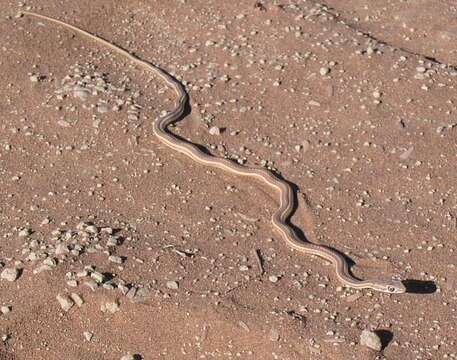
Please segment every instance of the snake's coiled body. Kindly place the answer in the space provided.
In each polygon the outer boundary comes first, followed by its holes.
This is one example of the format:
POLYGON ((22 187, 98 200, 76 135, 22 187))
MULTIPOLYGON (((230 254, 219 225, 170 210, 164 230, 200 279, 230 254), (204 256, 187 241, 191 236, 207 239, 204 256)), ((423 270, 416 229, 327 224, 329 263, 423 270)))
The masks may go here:
POLYGON ((350 274, 347 261, 343 256, 330 248, 301 241, 293 229, 288 225, 288 221, 294 210, 295 200, 293 189, 287 182, 283 181, 265 169, 242 166, 230 160, 209 155, 201 151, 197 146, 181 140, 168 131, 167 126, 180 119, 184 114, 188 100, 188 95, 181 83, 180 83, 165 71, 160 68, 140 59, 121 48, 99 37, 77 27, 53 18, 23 10, 23 14, 32 16, 52 22, 68 28, 110 48, 116 52, 124 56, 136 64, 158 76, 162 79, 174 90, 178 97, 175 109, 154 121, 153 126, 154 133, 164 144, 178 152, 183 153, 199 163, 242 176, 258 179, 276 190, 280 196, 280 205, 273 215, 272 220, 273 224, 290 247, 301 252, 318 256, 330 261, 334 266, 338 278, 343 285, 356 289, 368 288, 378 291, 390 293, 402 293, 406 291, 404 286, 399 280, 358 280, 350 274))

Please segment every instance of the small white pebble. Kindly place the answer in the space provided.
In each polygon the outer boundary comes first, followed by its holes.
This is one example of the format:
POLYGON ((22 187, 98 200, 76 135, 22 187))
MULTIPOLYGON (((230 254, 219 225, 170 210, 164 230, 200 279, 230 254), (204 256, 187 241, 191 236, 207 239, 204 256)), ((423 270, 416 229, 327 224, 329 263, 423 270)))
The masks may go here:
POLYGON ((0 278, 11 282, 15 281, 19 276, 19 270, 15 268, 6 268, 1 272, 0 277, 0 278))
POLYGON ((5 315, 11 312, 12 308, 12 306, 10 305, 4 305, 0 307, 0 309, 1 313, 5 315))
POLYGON ((64 295, 62 295, 58 294, 56 298, 59 303, 59 304, 64 311, 67 312, 73 307, 74 303, 71 299, 64 295))
POLYGON ((323 67, 321 68, 320 69, 320 75, 324 76, 330 73, 330 68, 328 67, 323 67))
POLYGON ((81 307, 84 303, 84 301, 80 295, 76 293, 71 293, 70 297, 78 307, 81 307))
POLYGON ((104 275, 102 273, 95 271, 90 274, 91 278, 95 280, 96 282, 101 283, 104 281, 104 275))
POLYGON ((381 92, 376 90, 377 91, 372 92, 374 93, 372 94, 375 99, 379 99, 381 96, 382 95, 381 92))
POLYGON ((101 311, 104 312, 112 313, 112 314, 118 311, 119 311, 120 307, 117 301, 113 302, 108 302, 101 305, 101 311))
POLYGON ((180 287, 179 286, 178 282, 174 281, 167 281, 166 285, 168 289, 176 290, 180 287))
POLYGON ((83 335, 86 340, 87 341, 91 341, 93 337, 93 333, 86 331, 82 333, 84 334, 83 335))
POLYGON ((122 356, 120 360, 135 360, 135 356, 130 354, 129 354, 122 356))
POLYGON ((99 104, 97 107, 97 111, 100 113, 105 113, 109 111, 109 106, 108 108, 107 104, 99 104))
POLYGON ((212 135, 220 135, 220 133, 221 133, 219 128, 216 126, 212 126, 209 130, 209 134, 212 135))
POLYGON ((108 257, 108 260, 111 262, 119 264, 122 264, 123 262, 122 258, 119 256, 112 255, 108 257))
POLYGON ((25 237, 29 236, 32 232, 32 230, 27 228, 25 228, 20 231, 19 230, 18 236, 21 237, 25 237))

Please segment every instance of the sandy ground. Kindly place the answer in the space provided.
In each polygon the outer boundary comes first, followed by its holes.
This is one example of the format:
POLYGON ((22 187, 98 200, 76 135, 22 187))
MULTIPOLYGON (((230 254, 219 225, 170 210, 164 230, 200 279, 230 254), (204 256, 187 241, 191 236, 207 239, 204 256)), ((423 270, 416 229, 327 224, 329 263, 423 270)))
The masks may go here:
POLYGON ((84 0, 74 1, 32 0, 25 3, 1 0, 0 15, 0 128, 0 261, 14 281, 0 280, 1 359, 120 359, 130 353, 134 359, 456 359, 456 258, 457 202, 455 185, 457 70, 452 66, 456 53, 456 9, 454 1, 331 1, 326 5, 307 0, 262 1, 182 0, 144 1, 84 0), (410 293, 394 295, 342 288, 327 262, 289 250, 269 221, 278 204, 277 195, 263 185, 203 167, 163 146, 152 134, 151 122, 165 110, 172 110, 175 95, 160 82, 109 50, 55 25, 15 15, 26 8, 70 22, 101 36, 172 72, 187 86, 191 99, 191 112, 172 131, 221 155, 252 166, 267 166, 298 186, 299 206, 293 220, 310 241, 335 247, 354 260, 353 273, 362 278, 403 278, 410 293), (371 350, 359 342, 363 330, 375 331, 382 341, 382 351, 371 350), (214 126, 222 130, 219 135, 209 132, 214 126))

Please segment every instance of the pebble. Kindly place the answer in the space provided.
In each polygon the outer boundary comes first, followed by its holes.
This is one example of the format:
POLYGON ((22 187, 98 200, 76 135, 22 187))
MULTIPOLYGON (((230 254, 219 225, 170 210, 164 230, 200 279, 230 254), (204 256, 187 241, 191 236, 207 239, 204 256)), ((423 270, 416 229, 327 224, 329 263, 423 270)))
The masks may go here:
POLYGON ((11 282, 15 281, 19 276, 19 270, 15 268, 6 268, 1 272, 0 277, 0 278, 11 282))
POLYGON ((250 268, 246 265, 241 265, 239 268, 240 271, 245 272, 243 271, 248 271, 249 269, 250 268))
POLYGON ((96 282, 101 283, 104 281, 104 276, 103 274, 96 271, 95 271, 90 274, 91 278, 95 280, 96 282))
POLYGON ((43 264, 39 266, 33 270, 33 274, 35 274, 35 275, 40 273, 44 271, 48 271, 52 270, 52 267, 46 264, 43 264))
POLYGON ((134 298, 137 291, 137 288, 136 287, 131 287, 133 288, 129 289, 125 296, 131 300, 134 298))
POLYGON ((84 303, 84 301, 80 295, 76 293, 72 293, 70 296, 71 298, 78 307, 81 307, 84 303))
POLYGON ((109 111, 109 106, 108 108, 107 104, 99 104, 97 107, 97 111, 100 113, 105 113, 109 111))
POLYGON ((120 290, 123 295, 126 295, 129 291, 129 289, 126 285, 122 284, 118 284, 117 286, 119 290, 120 290))
POLYGON ((361 297, 362 297, 362 293, 355 293, 350 295, 346 298, 347 303, 348 302, 353 302, 357 300, 361 297))
POLYGON ((62 127, 70 127, 71 125, 68 121, 64 120, 60 119, 62 120, 58 120, 57 124, 62 127))
POLYGON ((151 295, 149 290, 145 288, 141 288, 137 290, 135 296, 130 300, 134 303, 145 303, 150 299, 151 295))
POLYGON ((93 337, 93 333, 86 331, 84 332, 83 333, 84 338, 88 341, 91 341, 93 337))
POLYGON ((77 287, 78 285, 78 281, 76 280, 68 280, 67 283, 68 286, 73 287, 77 287))
POLYGON ((115 288, 113 284, 110 282, 106 283, 104 283, 103 286, 104 289, 109 290, 113 290, 115 288))
POLYGON ((135 355, 129 354, 122 356, 120 360, 135 360, 135 355))
POLYGON ((38 75, 31 75, 29 78, 31 82, 39 82, 40 78, 40 76, 38 75))
POLYGON ((372 93, 372 94, 375 99, 379 99, 381 96, 382 95, 380 91, 377 90, 372 93))
POLYGON ((70 251, 67 245, 62 243, 61 243, 57 245, 55 251, 55 255, 61 255, 69 253, 70 251))
POLYGON ((62 309, 66 312, 67 312, 74 306, 74 302, 68 297, 64 295, 65 296, 58 294, 56 298, 60 305, 62 309))
POLYGON ((320 107, 321 105, 320 103, 314 100, 311 100, 307 103, 311 106, 313 106, 320 107))
POLYGON ((361 345, 365 346, 373 350, 377 351, 381 351, 382 347, 382 343, 381 340, 377 334, 371 331, 367 330, 363 330, 360 337, 360 341, 361 345))
POLYGON ((212 135, 220 135, 220 133, 221 133, 219 128, 216 126, 214 126, 209 129, 209 134, 212 135))
POLYGON ((279 332, 275 329, 271 329, 269 336, 270 340, 273 341, 279 341, 280 337, 279 332))
POLYGON ((50 257, 46 258, 43 262, 43 264, 53 267, 55 267, 57 264, 55 259, 50 257))
POLYGON ((98 287, 98 283, 96 281, 92 280, 87 280, 89 281, 84 282, 84 286, 85 285, 91 289, 93 291, 95 291, 98 287))
POLYGON ((118 239, 115 237, 111 236, 108 240, 106 246, 109 247, 113 247, 118 245, 118 239))
POLYGON ((3 315, 5 315, 11 312, 12 308, 12 306, 10 305, 4 305, 0 307, 0 310, 3 315))
POLYGON ((167 281, 166 285, 168 289, 176 290, 180 287, 179 286, 178 282, 174 281, 167 281))
POLYGON ((109 261, 114 263, 121 264, 123 263, 123 259, 119 256, 112 255, 108 257, 108 259, 109 261))
POLYGON ((32 230, 28 228, 23 228, 25 229, 20 230, 18 234, 19 237, 26 237, 30 235, 31 235, 32 231, 32 230))
POLYGON ((320 75, 324 76, 330 73, 330 68, 328 67, 323 67, 321 68, 320 69, 320 75))
POLYGON ((89 95, 89 91, 83 88, 78 88, 74 90, 73 95, 74 97, 78 98, 82 101, 86 101, 88 99, 89 95))
POLYGON ((115 312, 119 311, 120 307, 117 301, 114 302, 107 302, 101 305, 101 311, 105 313, 107 312, 110 313, 114 314, 115 312))
POLYGON ((84 230, 89 233, 96 234, 100 233, 99 232, 99 230, 97 226, 93 225, 87 225, 84 230))
POLYGON ((275 283, 279 281, 279 277, 274 275, 270 275, 272 276, 269 276, 269 281, 273 283, 275 283))

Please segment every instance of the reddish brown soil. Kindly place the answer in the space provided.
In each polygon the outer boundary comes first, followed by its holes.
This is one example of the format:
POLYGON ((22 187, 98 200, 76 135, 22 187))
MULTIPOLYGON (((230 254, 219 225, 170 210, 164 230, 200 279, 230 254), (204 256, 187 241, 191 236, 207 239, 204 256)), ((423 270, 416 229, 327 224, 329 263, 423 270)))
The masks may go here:
POLYGON ((23 272, 15 282, 0 281, 0 305, 11 305, 13 311, 0 317, 1 359, 118 359, 129 353, 148 359, 456 359, 456 243, 457 216, 456 177, 457 145, 455 45, 457 34, 454 1, 330 1, 327 6, 307 0, 262 1, 183 0, 151 1, 78 0, 32 0, 21 6, 17 1, 2 0, 0 10, 0 121, 0 259, 5 267, 17 267, 23 272), (188 86, 192 111, 172 131, 210 149, 214 155, 243 159, 247 165, 272 167, 299 188, 299 207, 292 221, 314 242, 329 245, 347 254, 356 264, 351 270, 361 278, 396 277, 407 280, 408 294, 394 295, 341 288, 332 267, 321 260, 291 251, 271 226, 270 219, 278 204, 277 195, 263 185, 203 167, 161 145, 152 133, 151 123, 163 110, 172 109, 175 95, 161 82, 110 51, 59 26, 15 14, 26 8, 78 25, 172 72, 188 86), (103 245, 94 253, 54 256, 55 230, 70 231, 68 242, 77 239, 76 226, 82 221, 118 230, 124 241, 112 251, 103 245), (133 301, 119 291, 102 288, 92 291, 79 279, 75 289, 66 283, 87 265, 143 290, 144 298, 133 301), (69 94, 59 96, 65 77, 79 72, 91 84, 98 78, 114 87, 81 100, 69 94), (360 335, 363 329, 377 331, 385 346, 380 353, 360 345, 360 335), (42 261, 26 258, 32 250, 61 260, 53 270, 32 274, 42 261), (86 302, 65 312, 60 307, 56 295, 78 293, 86 302), (118 301, 119 312, 101 312, 102 304, 118 301), (123 265, 107 261, 111 252, 125 258, 123 265), (225 130, 218 136, 208 133, 212 125, 225 130), (106 101, 109 111, 100 113, 96 106, 106 101), (23 227, 34 231, 27 237, 18 236, 23 227), (118 111, 111 110, 117 100, 124 102, 118 111), (90 342, 84 338, 84 331, 94 334, 90 342), (263 264, 260 272, 256 250, 263 264), (42 248, 32 248, 34 239, 42 248), (321 76, 322 67, 331 71, 321 76))

